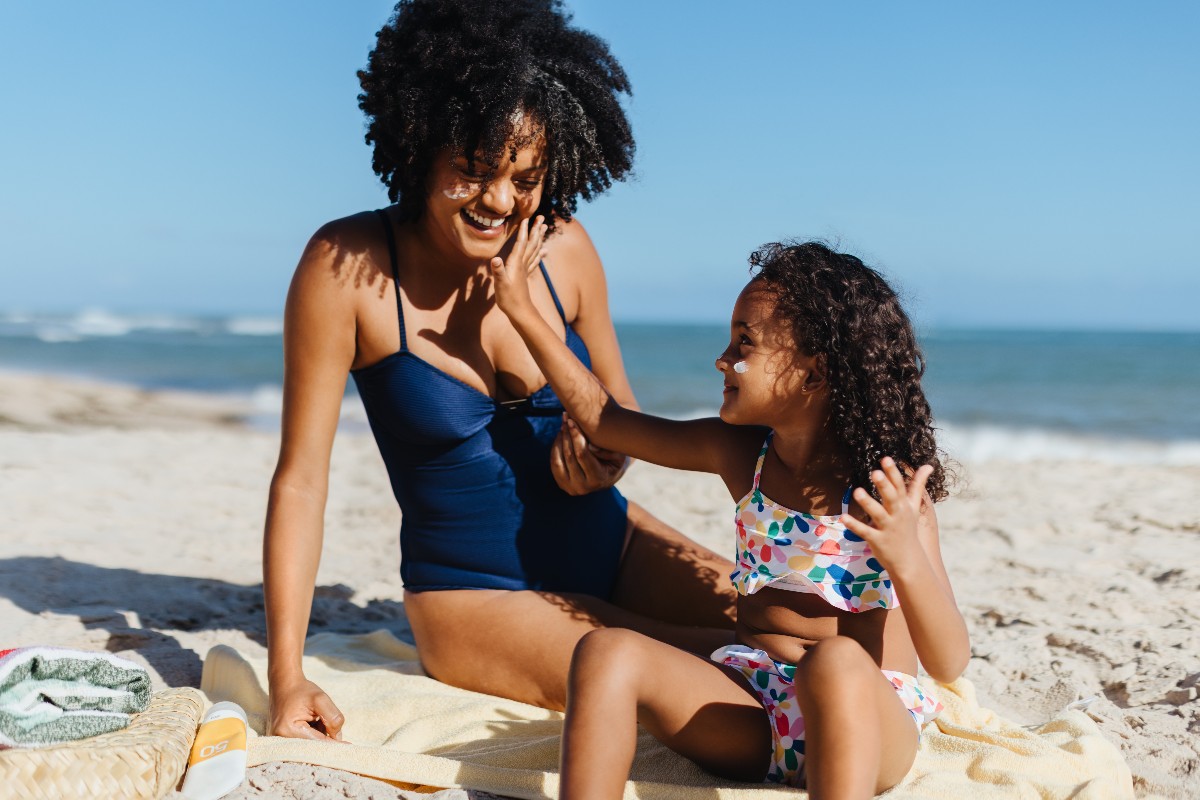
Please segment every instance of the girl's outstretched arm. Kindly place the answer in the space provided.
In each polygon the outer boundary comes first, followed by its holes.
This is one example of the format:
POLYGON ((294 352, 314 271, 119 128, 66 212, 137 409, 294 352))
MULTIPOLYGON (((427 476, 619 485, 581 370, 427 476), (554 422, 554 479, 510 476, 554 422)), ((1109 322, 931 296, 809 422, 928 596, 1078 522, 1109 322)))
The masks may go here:
POLYGON ((600 447, 673 468, 724 474, 729 452, 736 452, 737 440, 729 425, 716 418, 687 421, 668 420, 624 408, 614 399, 598 378, 582 364, 541 316, 532 302, 528 287, 527 252, 541 249, 545 226, 539 217, 521 224, 515 244, 507 259, 493 258, 490 265, 497 304, 508 317, 524 341, 569 414, 591 442, 600 447))
POLYGON ((881 469, 872 473, 871 480, 880 493, 881 503, 860 487, 855 490, 854 498, 871 519, 870 525, 847 514, 842 519, 849 529, 869 543, 875 555, 887 570, 900 598, 908 628, 920 661, 935 680, 948 684, 962 674, 970 658, 970 645, 965 623, 958 609, 942 563, 932 502, 926 500, 925 483, 933 468, 927 465, 919 468, 906 487, 905 477, 893 459, 884 457, 881 469))

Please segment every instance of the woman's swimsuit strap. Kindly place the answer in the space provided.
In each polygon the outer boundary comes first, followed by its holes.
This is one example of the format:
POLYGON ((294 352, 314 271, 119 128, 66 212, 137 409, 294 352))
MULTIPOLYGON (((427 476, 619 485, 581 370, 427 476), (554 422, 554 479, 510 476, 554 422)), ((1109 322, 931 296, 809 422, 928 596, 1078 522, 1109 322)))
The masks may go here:
POLYGON ((559 315, 565 326, 567 325, 567 321, 564 309, 554 288, 544 262, 539 261, 539 266, 554 303, 559 315))
POLYGON ((377 209, 376 212, 379 216, 384 228, 387 242, 396 301, 400 340, 400 348, 401 352, 407 351, 406 334, 399 283, 398 268, 398 257, 392 223, 383 209, 377 209))

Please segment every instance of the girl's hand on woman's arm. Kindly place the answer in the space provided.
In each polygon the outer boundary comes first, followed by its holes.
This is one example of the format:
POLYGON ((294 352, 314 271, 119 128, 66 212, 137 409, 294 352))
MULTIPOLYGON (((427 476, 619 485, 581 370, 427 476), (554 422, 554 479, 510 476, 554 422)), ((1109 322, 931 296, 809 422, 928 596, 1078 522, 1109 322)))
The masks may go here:
POLYGON ((877 501, 861 487, 855 490, 854 498, 869 516, 870 525, 846 513, 842 519, 847 528, 867 542, 875 556, 887 571, 900 599, 906 622, 920 661, 935 680, 948 684, 962 674, 970 657, 970 646, 965 623, 958 609, 941 560, 936 521, 924 485, 933 469, 927 465, 920 467, 906 487, 904 476, 892 458, 883 458, 882 469, 872 473, 871 480, 879 492, 882 502, 877 501))

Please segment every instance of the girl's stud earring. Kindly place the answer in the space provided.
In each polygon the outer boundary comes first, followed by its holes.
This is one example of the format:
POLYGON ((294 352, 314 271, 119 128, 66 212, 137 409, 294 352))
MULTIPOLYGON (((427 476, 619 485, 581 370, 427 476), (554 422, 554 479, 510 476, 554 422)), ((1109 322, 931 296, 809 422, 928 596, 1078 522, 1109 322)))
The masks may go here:
POLYGON ((739 374, 743 374, 747 372, 749 368, 745 360, 737 362, 732 366, 734 371, 739 374))

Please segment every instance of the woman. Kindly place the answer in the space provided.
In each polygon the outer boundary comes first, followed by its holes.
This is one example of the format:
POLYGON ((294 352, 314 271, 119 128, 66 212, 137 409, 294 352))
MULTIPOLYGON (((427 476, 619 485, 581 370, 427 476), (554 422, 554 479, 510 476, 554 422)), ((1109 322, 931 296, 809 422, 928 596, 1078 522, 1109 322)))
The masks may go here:
POLYGON ((557 0, 522 0, 500 4, 475 0, 404 0, 381 32, 360 79, 374 166, 395 205, 328 223, 309 242, 296 270, 285 312, 285 379, 281 453, 271 487, 264 544, 264 579, 268 630, 271 733, 287 736, 338 738, 344 719, 331 699, 302 675, 301 658, 320 550, 330 453, 347 372, 355 378, 403 515, 401 538, 404 602, 423 664, 431 676, 448 683, 556 709, 564 708, 570 654, 583 635, 598 627, 627 627, 698 653, 731 641, 734 595, 725 578, 732 564, 648 515, 612 488, 628 461, 623 455, 595 450, 569 421, 519 336, 494 302, 487 264, 509 253, 521 225, 546 238, 526 266, 538 311, 623 405, 634 405, 608 312, 603 268, 585 230, 571 218, 579 197, 590 198, 629 172, 634 144, 618 95, 630 91, 625 74, 601 40, 570 25, 557 0))

